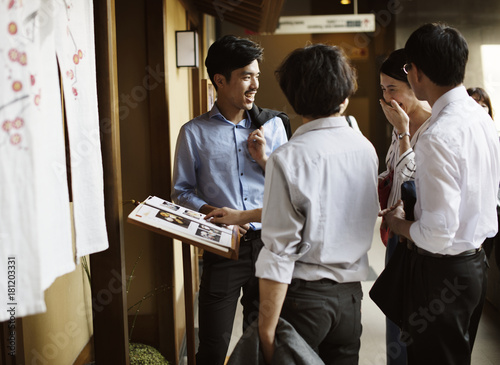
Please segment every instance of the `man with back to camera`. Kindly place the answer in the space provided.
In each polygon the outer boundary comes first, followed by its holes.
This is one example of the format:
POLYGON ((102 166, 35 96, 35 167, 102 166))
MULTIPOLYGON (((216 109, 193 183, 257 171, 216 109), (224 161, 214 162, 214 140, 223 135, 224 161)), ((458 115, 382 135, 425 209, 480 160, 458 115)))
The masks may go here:
POLYGON ((301 115, 304 124, 298 128, 289 142, 274 152, 267 160, 264 201, 262 212, 262 237, 264 244, 256 263, 256 275, 259 279, 261 304, 259 314, 259 335, 265 361, 270 364, 274 351, 275 330, 280 316, 289 322, 326 364, 358 364, 361 330, 361 307, 362 291, 360 281, 366 279, 368 274, 367 252, 371 245, 374 226, 379 208, 377 193, 378 158, 373 145, 360 133, 351 129, 339 110, 356 89, 356 75, 339 48, 319 44, 296 50, 287 57, 276 73, 282 90, 297 114, 301 115))
POLYGON ((485 239, 494 235, 497 231, 496 210, 496 194, 500 177, 500 152, 494 126, 486 112, 468 95, 463 83, 468 55, 468 43, 456 29, 440 24, 426 24, 412 33, 405 46, 408 62, 404 68, 408 75, 408 80, 418 99, 428 101, 433 109, 428 129, 420 136, 415 152, 417 168, 415 176, 417 196, 414 222, 405 220, 401 203, 381 212, 393 232, 410 240, 407 247, 411 250, 405 273, 409 296, 405 298, 404 308, 403 331, 407 336, 409 364, 425 364, 456 365, 469 364, 485 297, 487 274, 487 263, 481 246, 485 239))
MULTIPOLYGON (((229 36, 224 36, 212 44, 208 51, 205 63, 210 78, 217 91, 217 98, 213 109, 183 125, 178 138, 175 157, 172 198, 176 203, 206 214, 217 207, 226 206, 242 210, 258 208, 263 205, 264 172, 259 163, 251 158, 250 150, 262 148, 252 141, 258 137, 265 138, 267 155, 288 140, 280 117, 272 117, 257 130, 248 112, 252 109, 259 84, 259 64, 262 60, 263 49, 251 40, 229 36)), ((196 359, 198 365, 216 365, 224 363, 231 335, 238 298, 242 289, 243 323, 244 329, 258 316, 258 281, 255 277, 254 263, 262 244, 260 237, 260 223, 251 223, 250 227, 240 240, 239 260, 235 261, 207 252, 203 256, 203 268, 199 296, 199 346, 196 359)))

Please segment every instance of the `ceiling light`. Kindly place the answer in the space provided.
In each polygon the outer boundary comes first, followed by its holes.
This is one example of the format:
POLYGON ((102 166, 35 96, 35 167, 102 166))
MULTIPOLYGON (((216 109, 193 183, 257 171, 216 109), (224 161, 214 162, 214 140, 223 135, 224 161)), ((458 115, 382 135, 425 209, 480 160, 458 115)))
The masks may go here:
POLYGON ((349 0, 342 0, 339 2, 343 5, 347 5, 351 4, 351 1, 349 0))

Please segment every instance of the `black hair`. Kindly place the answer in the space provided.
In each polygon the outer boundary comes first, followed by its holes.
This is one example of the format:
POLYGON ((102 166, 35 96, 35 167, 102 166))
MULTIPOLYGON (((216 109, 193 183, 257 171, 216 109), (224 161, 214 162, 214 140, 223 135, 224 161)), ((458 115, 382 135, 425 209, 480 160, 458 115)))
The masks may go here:
POLYGON ((490 98, 488 94, 483 88, 479 87, 475 87, 473 88, 468 88, 467 90, 468 94, 472 97, 478 102, 482 101, 482 102, 486 104, 488 108, 488 113, 493 120, 493 111, 490 98))
POLYGON ((399 49, 392 52, 388 57, 382 64, 380 69, 380 73, 383 73, 388 76, 394 79, 404 82, 410 86, 406 74, 403 70, 403 66, 405 65, 406 61, 406 54, 404 49, 399 49))
POLYGON ((308 117, 316 118, 329 116, 340 111, 340 104, 354 93, 357 87, 356 80, 356 73, 349 63, 346 57, 339 47, 317 44, 297 49, 287 56, 275 73, 280 86, 285 95, 297 114, 308 117))
POLYGON ((205 62, 208 74, 216 90, 217 86, 214 80, 214 74, 222 74, 228 82, 230 80, 232 71, 246 66, 256 60, 260 63, 263 58, 263 50, 257 43, 245 38, 241 38, 231 35, 226 35, 215 41, 209 48, 205 62))
POLYGON ((414 63, 431 81, 440 86, 456 86, 463 83, 468 56, 468 46, 465 39, 458 30, 447 25, 436 23, 429 23, 422 26, 412 33, 406 43, 405 48, 408 63, 414 63))

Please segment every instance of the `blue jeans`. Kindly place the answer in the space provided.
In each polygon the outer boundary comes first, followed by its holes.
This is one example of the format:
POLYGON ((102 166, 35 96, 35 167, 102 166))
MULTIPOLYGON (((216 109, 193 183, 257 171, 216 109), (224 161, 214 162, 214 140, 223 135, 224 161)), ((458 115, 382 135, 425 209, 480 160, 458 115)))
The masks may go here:
MULTIPOLYGON (((406 344, 401 341, 400 337, 401 333, 401 329, 395 324, 390 320, 386 317, 386 347, 387 365, 407 365, 407 353, 406 344)), ((388 239, 386 253, 385 263, 387 264, 395 249, 399 241, 399 236, 395 235, 393 237, 388 239)))

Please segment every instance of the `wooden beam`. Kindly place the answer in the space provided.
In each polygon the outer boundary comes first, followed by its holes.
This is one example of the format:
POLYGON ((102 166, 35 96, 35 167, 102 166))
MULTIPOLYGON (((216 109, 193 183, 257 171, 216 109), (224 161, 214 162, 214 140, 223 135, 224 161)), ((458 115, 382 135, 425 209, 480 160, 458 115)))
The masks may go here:
POLYGON ((242 0, 238 1, 230 0, 192 0, 199 11, 214 16, 220 21, 227 21, 244 27, 252 31, 258 32, 273 33, 277 27, 284 0, 242 0))
POLYGON ((202 25, 202 19, 203 13, 199 11, 199 8, 193 2, 193 0, 179 0, 179 1, 183 6, 186 10, 189 21, 189 22, 193 24, 195 29, 199 29, 202 25))
POLYGON ((75 361, 74 361, 73 365, 85 365, 91 363, 94 359, 94 351, 93 340, 93 336, 91 336, 91 337, 86 345, 82 350, 75 361))
POLYGON ((96 55, 97 84, 104 180, 105 211, 109 245, 108 249, 90 256, 94 335, 95 360, 97 364, 129 364, 125 261, 123 239, 123 225, 119 127, 115 19, 115 4, 113 0, 94 1, 94 20, 96 55))
POLYGON ((25 360, 24 347, 22 318, 15 318, 15 320, 2 322, 0 324, 0 364, 5 365, 25 365, 25 360))
POLYGON ((194 322, 194 305, 193 284, 191 258, 192 260, 190 245, 186 243, 182 243, 183 268, 184 280, 185 315, 186 321, 186 332, 187 354, 188 365, 196 365, 195 331, 194 322))
MULTIPOLYGON (((163 0, 146 0, 146 7, 147 26, 146 33, 148 65, 159 75, 163 75, 161 80, 155 80, 159 83, 155 87, 148 90, 150 138, 151 184, 151 194, 169 199, 170 195, 171 183, 171 173, 168 114, 165 76, 164 17, 163 0)), ((155 281, 155 287, 166 286, 166 291, 155 296, 157 304, 159 343, 159 350, 169 361, 178 358, 175 343, 175 313, 173 288, 174 284, 174 255, 172 239, 156 234, 152 236, 153 246, 155 281)))

